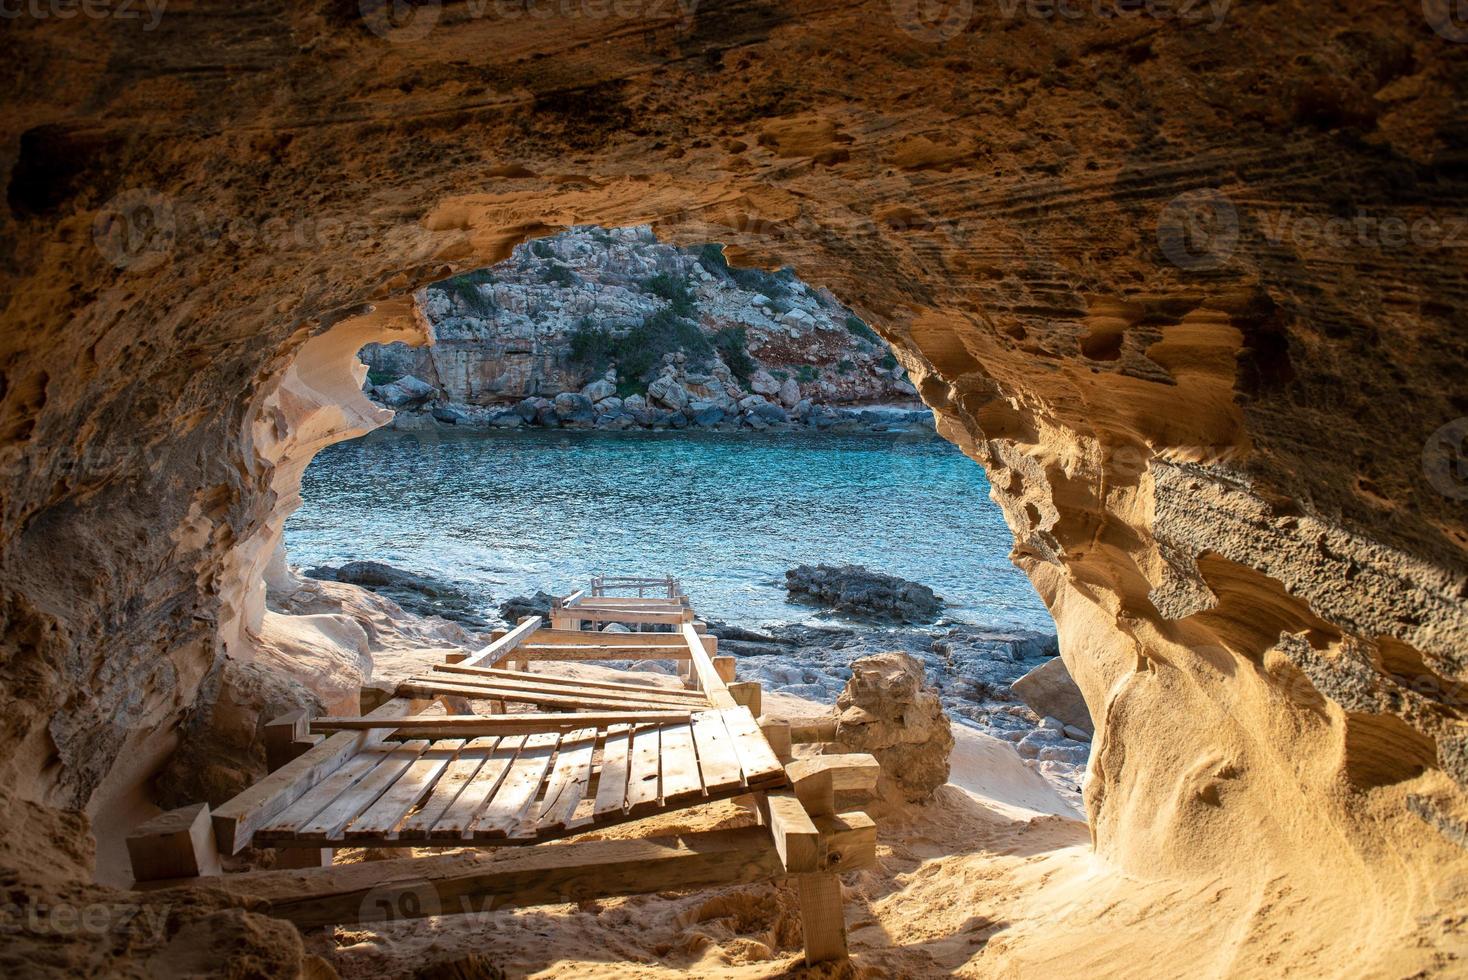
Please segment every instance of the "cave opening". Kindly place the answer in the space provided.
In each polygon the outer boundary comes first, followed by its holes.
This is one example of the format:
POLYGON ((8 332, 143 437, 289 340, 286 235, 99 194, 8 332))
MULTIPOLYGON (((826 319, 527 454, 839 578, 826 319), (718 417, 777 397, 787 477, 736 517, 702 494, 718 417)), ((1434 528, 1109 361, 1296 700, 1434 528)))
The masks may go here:
POLYGON ((859 657, 896 649, 916 659, 955 723, 1005 744, 1035 776, 1035 797, 1054 792, 1053 810, 1077 817, 1092 726, 1083 701, 1060 665, 1053 621, 1028 580, 1007 558, 1013 538, 980 467, 935 432, 931 415, 882 336, 829 291, 806 284, 792 271, 730 265, 717 243, 680 247, 660 242, 648 227, 579 226, 519 244, 503 262, 434 281, 413 293, 412 314, 431 342, 368 343, 358 354, 361 393, 388 424, 315 453, 268 576, 267 645, 300 647, 295 618, 330 608, 337 582, 364 587, 401 604, 415 625, 373 629, 365 642, 375 677, 411 668, 413 647, 463 645, 551 604, 597 574, 632 571, 675 575, 730 653, 748 656, 748 674, 770 694, 817 711, 837 698, 859 657), (864 571, 910 584, 936 601, 903 609, 842 603, 841 593, 873 588, 864 571), (846 578, 823 567, 858 566, 846 578))

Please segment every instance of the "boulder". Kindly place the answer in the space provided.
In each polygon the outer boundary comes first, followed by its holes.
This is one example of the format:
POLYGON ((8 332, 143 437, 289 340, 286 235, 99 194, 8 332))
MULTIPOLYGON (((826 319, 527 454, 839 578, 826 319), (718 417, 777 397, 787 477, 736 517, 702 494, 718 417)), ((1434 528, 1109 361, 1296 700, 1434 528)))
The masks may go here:
POLYGON ((459 585, 373 561, 351 561, 339 567, 322 566, 304 570, 304 576, 320 580, 343 582, 363 587, 393 600, 405 610, 425 616, 439 616, 475 630, 488 629, 491 624, 480 613, 480 607, 471 587, 459 585))
POLYGON ((617 386, 611 381, 603 378, 586 385, 581 391, 581 395, 587 398, 594 403, 598 403, 615 395, 617 386))
POLYGON ((446 424, 456 425, 470 423, 470 417, 460 409, 452 406, 437 406, 432 409, 431 415, 437 420, 446 424))
POLYGON ((437 388, 411 375, 406 375, 393 382, 376 387, 373 391, 378 400, 390 407, 397 408, 418 406, 437 395, 437 388))
POLYGON ((778 399, 780 403, 788 408, 793 408, 802 400, 799 386, 794 378, 787 378, 781 383, 778 393, 778 399))
POLYGON ((592 401, 584 395, 572 392, 563 392, 555 396, 554 403, 554 412, 562 421, 592 423, 595 419, 595 413, 592 401))
POLYGON ((902 622, 927 622, 935 618, 942 607, 942 600, 928 587, 893 576, 875 572, 861 566, 801 565, 786 571, 786 588, 791 595, 855 617, 902 622))
POLYGON ((653 381, 648 387, 647 393, 649 399, 675 411, 681 411, 688 403, 690 399, 687 391, 672 377, 668 375, 663 375, 653 381))
POLYGON ((635 394, 628 397, 623 400, 623 407, 625 411, 634 414, 643 410, 647 407, 647 402, 644 396, 635 394))
POLYGON ((852 675, 837 700, 837 742, 852 751, 871 753, 882 766, 877 791, 891 801, 929 802, 937 788, 948 781, 951 752, 955 743, 950 724, 936 692, 925 684, 922 663, 902 652, 887 652, 861 658, 852 664, 852 675))
POLYGON ((780 382, 764 369, 760 369, 753 374, 748 382, 751 390, 758 394, 769 396, 777 395, 780 390, 780 382))
POLYGON ((697 426, 710 426, 715 425, 724 420, 726 414, 723 408, 713 402, 704 400, 691 401, 685 411, 692 423, 697 426))
POLYGON ((783 423, 788 421, 788 414, 782 407, 773 403, 766 402, 756 406, 752 410, 752 414, 769 423, 783 423))
POLYGON ((538 403, 538 399, 532 397, 523 399, 514 406, 512 411, 526 422, 534 421, 541 407, 538 403))
POLYGON ((516 596, 506 600, 499 606, 499 615, 512 627, 526 616, 539 615, 548 622, 551 609, 557 598, 539 589, 533 596, 516 596))
POLYGON ((1069 674, 1062 660, 1057 656, 1024 674, 1012 684, 1012 690, 1040 716, 1058 720, 1062 727, 1069 724, 1089 735, 1094 733, 1094 725, 1080 691, 1069 674))

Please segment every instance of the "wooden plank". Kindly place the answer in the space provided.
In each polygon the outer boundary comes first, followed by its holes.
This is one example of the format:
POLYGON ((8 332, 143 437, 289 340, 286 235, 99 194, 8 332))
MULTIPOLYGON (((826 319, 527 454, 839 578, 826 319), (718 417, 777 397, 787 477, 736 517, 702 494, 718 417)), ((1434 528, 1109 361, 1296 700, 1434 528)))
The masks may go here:
POLYGON ((506 837, 520 824, 535 799, 561 737, 560 733, 539 733, 528 737, 497 792, 478 816, 469 832, 471 839, 493 839, 506 837))
MULTIPOLYGON (((254 831, 291 805, 298 798, 360 749, 379 742, 386 733, 382 731, 341 732, 293 760, 217 808, 211 815, 218 844, 223 853, 236 854, 250 843, 254 831)), ((394 699, 376 708, 368 717, 375 722, 404 716, 415 710, 411 701, 394 699)))
POLYGON ((493 686, 425 679, 413 679, 399 683, 399 692, 405 695, 420 696, 452 695, 484 700, 493 699, 557 709, 583 709, 604 711, 632 711, 655 710, 671 707, 667 702, 616 697, 600 697, 584 694, 548 694, 497 684, 493 686))
POLYGON ((663 645, 642 647, 644 646, 622 645, 552 645, 540 647, 523 647, 516 651, 515 656, 529 661, 552 662, 575 662, 597 660, 662 660, 687 661, 689 657, 686 648, 663 645))
POLYGON ((438 777, 463 747, 462 739, 430 743, 428 747, 373 804, 347 826, 343 836, 348 841, 385 835, 393 837, 392 831, 413 806, 429 793, 438 777))
POLYGON ((374 746, 362 751, 321 782, 312 788, 257 833, 263 843, 283 837, 294 837, 298 829, 309 822, 343 793, 374 769, 394 747, 374 746))
POLYGON ((461 841, 468 838, 474 820, 499 787, 526 740, 526 735, 511 735, 500 739, 479 770, 461 791, 454 801, 434 824, 428 836, 433 841, 461 841))
POLYGON ((680 710, 658 710, 642 713, 611 712, 605 713, 536 713, 490 717, 478 715, 411 715, 394 718, 325 717, 313 720, 313 729, 330 732, 352 732, 370 729, 389 729, 411 734, 429 731, 451 731, 460 736, 478 736, 500 734, 526 734, 581 727, 604 727, 610 724, 646 722, 651 723, 672 723, 691 720, 693 711, 680 710))
POLYGON ((125 840, 134 879, 140 882, 218 875, 221 871, 218 852, 215 845, 208 803, 201 803, 159 814, 135 829, 125 840))
POLYGON ((530 616, 513 629, 461 662, 469 666, 491 666, 523 642, 540 627, 542 620, 537 616, 530 616))
POLYGON ((769 719, 761 718, 758 723, 761 732, 777 758, 783 762, 788 762, 792 757, 791 727, 789 722, 781 719, 769 719))
POLYGON ((734 657, 729 655, 711 656, 711 661, 717 674, 727 685, 735 680, 736 672, 736 662, 734 657))
POLYGON ((786 871, 792 874, 806 874, 819 870, 819 832, 792 791, 773 791, 764 794, 760 805, 762 816, 786 871))
POLYGON ((527 647, 595 645, 605 646, 668 647, 682 647, 682 642, 678 633, 645 633, 591 632, 579 630, 562 630, 548 628, 537 630, 522 645, 527 647))
POLYGON ((590 782, 594 751, 599 734, 596 728, 574 731, 562 737, 555 766, 534 822, 536 831, 562 829, 570 824, 590 782))
POLYGON ((691 724, 664 725, 661 732, 660 765, 663 801, 667 805, 701 798, 704 794, 691 724))
POLYGON ((563 613, 574 620, 607 623, 613 622, 628 625, 678 625, 691 622, 694 614, 689 609, 645 611, 629 609, 618 610, 610 609, 598 609, 578 606, 563 613))
POLYGON ((877 825, 867 813, 858 810, 811 818, 820 835, 818 865, 822 871, 847 871, 876 867, 877 825))
POLYGON ((513 676, 506 678, 490 678, 446 672, 412 677, 408 683, 447 683, 457 685, 467 685, 496 692, 493 696, 498 698, 501 691, 517 691, 529 694, 600 700, 619 706, 625 702, 646 704, 665 703, 673 707, 688 706, 691 700, 686 693, 648 688, 635 691, 586 688, 575 685, 544 683, 536 677, 514 672, 505 671, 513 676))
POLYGON ((630 770, 631 726, 617 725, 609 728, 604 742, 600 774, 593 812, 597 818, 620 816, 626 809, 628 775, 630 770))
POLYGON ((660 805, 661 797, 660 749, 661 725, 641 725, 632 733, 630 767, 626 798, 629 814, 638 814, 657 809, 660 805))
POLYGON ((725 724, 717 712, 704 712, 695 715, 692 721, 692 728, 703 785, 711 793, 745 785, 741 764, 725 724))
POLYGON ((840 881, 834 873, 802 875, 798 877, 798 892, 806 961, 807 965, 847 959, 848 953, 840 881))
POLYGON ((746 779, 750 786, 781 784, 786 781, 784 767, 763 736, 747 708, 735 707, 718 712, 729 733, 746 779))
POLYGON ((720 709, 735 707, 735 703, 705 650, 702 639, 689 623, 682 628, 683 637, 690 654, 698 687, 709 697, 711 704, 720 709))
POLYGON ((398 777, 431 743, 419 740, 403 743, 386 753, 381 761, 366 776, 349 788, 297 831, 296 837, 305 840, 337 840, 344 826, 375 803, 378 797, 387 790, 398 777))
POLYGON ((686 700, 699 700, 701 695, 684 689, 651 684, 643 684, 564 676, 541 673, 528 674, 519 670, 502 670, 490 668, 467 668, 451 664, 437 664, 432 668, 436 672, 459 674, 503 680, 528 681, 547 686, 570 687, 580 689, 652 694, 677 697, 686 700))
MULTIPOLYGON (((763 828, 748 827, 663 838, 589 841, 546 847, 507 848, 484 852, 389 860, 296 871, 257 871, 211 878, 210 888, 228 896, 233 903, 311 929, 327 926, 529 906, 766 880, 781 874, 781 863, 763 828)), ((169 890, 167 898, 179 903, 197 900, 189 892, 169 890)))
POLYGON ((418 811, 409 815, 398 830, 399 838, 409 840, 426 840, 430 831, 472 780, 489 757, 497 742, 496 737, 487 736, 471 739, 440 776, 429 797, 418 811))

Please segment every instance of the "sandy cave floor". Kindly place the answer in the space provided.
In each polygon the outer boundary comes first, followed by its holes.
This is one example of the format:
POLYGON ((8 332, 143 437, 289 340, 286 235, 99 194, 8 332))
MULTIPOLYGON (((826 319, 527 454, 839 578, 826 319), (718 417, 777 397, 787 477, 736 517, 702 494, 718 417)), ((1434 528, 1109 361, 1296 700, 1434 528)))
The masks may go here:
MULTIPOLYGON (((794 887, 770 882, 483 914, 452 915, 375 927, 342 927, 308 936, 308 946, 331 962, 345 979, 439 974, 456 966, 467 976, 492 976, 495 967, 514 977, 641 977, 691 973, 710 976, 769 977, 798 973, 891 977, 988 974, 983 959, 985 947, 1010 932, 1024 916, 1023 897, 1038 882, 1081 882, 1092 873, 1088 830, 1083 820, 1041 777, 1024 766, 1009 744, 957 725, 951 781, 928 806, 869 805, 879 825, 878 867, 842 876, 852 966, 811 971, 805 968, 794 887)), ((639 837, 751 825, 754 815, 735 801, 727 801, 658 816, 575 838, 639 837)), ((807 716, 829 709, 813 702, 767 694, 766 712, 807 716)), ((418 656, 388 656, 377 661, 378 678, 395 677, 420 668, 418 656)), ((588 665, 536 665, 565 675, 614 676, 621 672, 588 665)), ((338 862, 372 859, 370 852, 342 851, 338 862)))

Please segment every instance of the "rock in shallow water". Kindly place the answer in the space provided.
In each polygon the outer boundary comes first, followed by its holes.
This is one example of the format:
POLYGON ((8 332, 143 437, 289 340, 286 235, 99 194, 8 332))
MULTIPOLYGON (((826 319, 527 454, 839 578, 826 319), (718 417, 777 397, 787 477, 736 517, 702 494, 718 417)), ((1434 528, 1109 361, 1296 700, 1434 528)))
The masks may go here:
POLYGON ((942 601, 929 587, 893 576, 874 572, 862 566, 799 565, 786 572, 786 587, 792 596, 817 603, 851 616, 901 622, 925 622, 934 619, 942 607, 942 601))
POLYGON ((455 584, 374 561, 352 561, 339 567, 321 566, 305 570, 303 574, 310 578, 358 585, 391 598, 408 611, 427 616, 438 616, 477 630, 489 629, 492 624, 482 615, 478 602, 468 589, 455 584))

